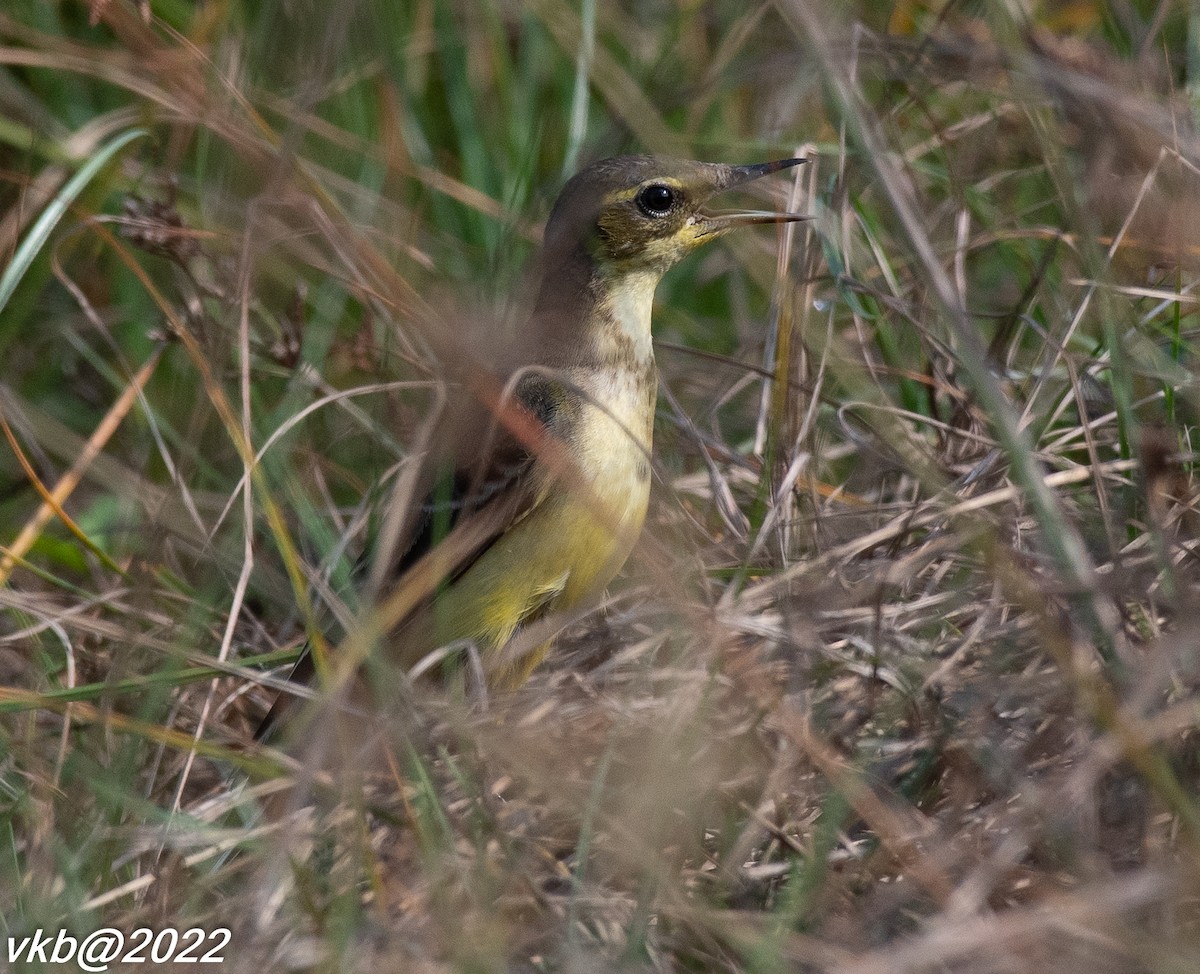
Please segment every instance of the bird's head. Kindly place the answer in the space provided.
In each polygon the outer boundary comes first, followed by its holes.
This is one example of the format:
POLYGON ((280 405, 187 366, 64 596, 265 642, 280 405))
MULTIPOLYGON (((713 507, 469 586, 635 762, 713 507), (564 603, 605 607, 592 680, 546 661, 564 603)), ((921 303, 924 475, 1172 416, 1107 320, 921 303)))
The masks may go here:
POLYGON ((790 222, 805 219, 802 215, 758 210, 711 211, 705 205, 719 193, 777 171, 803 163, 805 159, 791 159, 741 166, 644 156, 622 156, 601 161, 577 173, 563 188, 546 226, 545 249, 548 261, 588 259, 601 270, 612 273, 647 271, 661 273, 697 247, 743 224, 790 222))

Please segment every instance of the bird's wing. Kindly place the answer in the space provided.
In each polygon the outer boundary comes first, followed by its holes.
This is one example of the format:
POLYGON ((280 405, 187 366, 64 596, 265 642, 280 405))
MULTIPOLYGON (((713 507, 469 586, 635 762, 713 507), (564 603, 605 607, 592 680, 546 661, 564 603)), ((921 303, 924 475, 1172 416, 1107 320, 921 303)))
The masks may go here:
MULTIPOLYGON (((492 419, 470 436, 469 421, 457 420, 450 434, 458 444, 448 453, 450 460, 433 458, 420 478, 430 486, 405 531, 406 540, 393 572, 390 593, 379 602, 377 623, 387 632, 398 627, 431 602, 438 589, 463 575, 505 532, 536 509, 548 493, 561 457, 565 396, 562 384, 542 372, 523 375, 511 396, 502 398, 492 419)), ((282 691, 254 735, 260 740, 269 734, 291 702, 291 695, 282 691)), ((289 683, 311 684, 316 672, 312 653, 306 650, 289 674, 289 683)))
POLYGON ((451 445, 440 460, 434 455, 424 479, 424 498, 409 523, 392 576, 398 583, 434 549, 444 550, 439 560, 448 573, 439 582, 450 582, 465 572, 496 538, 535 508, 544 497, 552 482, 571 414, 564 384, 543 371, 526 372, 508 393, 502 394, 491 412, 472 409, 452 419, 446 436, 451 445))

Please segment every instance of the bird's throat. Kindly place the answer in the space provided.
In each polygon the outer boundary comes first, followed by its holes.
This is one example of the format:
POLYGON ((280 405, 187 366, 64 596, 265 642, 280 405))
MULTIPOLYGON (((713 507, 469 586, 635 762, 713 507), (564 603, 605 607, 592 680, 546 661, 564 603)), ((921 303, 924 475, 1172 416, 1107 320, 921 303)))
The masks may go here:
POLYGON ((649 269, 600 277, 590 323, 588 338, 598 363, 640 371, 654 368, 651 323, 654 294, 661 275, 649 269))

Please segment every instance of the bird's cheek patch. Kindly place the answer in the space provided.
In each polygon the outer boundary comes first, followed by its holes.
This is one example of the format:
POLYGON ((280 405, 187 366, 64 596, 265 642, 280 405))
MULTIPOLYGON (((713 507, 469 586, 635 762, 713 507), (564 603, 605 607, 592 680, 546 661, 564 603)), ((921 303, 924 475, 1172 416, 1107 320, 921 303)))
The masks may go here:
POLYGON ((643 252, 644 257, 647 263, 669 266, 677 261, 682 254, 683 250, 688 248, 692 245, 690 228, 683 227, 675 236, 670 238, 656 239, 648 242, 643 252))

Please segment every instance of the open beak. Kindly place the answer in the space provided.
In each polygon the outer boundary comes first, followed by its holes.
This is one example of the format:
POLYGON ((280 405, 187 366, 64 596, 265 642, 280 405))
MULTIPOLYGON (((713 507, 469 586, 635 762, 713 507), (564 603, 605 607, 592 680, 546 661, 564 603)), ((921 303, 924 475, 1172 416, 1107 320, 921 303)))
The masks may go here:
MULTIPOLYGON (((803 221, 811 218, 803 214, 762 210, 705 211, 698 214, 708 234, 720 234, 738 226, 760 224, 777 224, 803 221)), ((713 183, 713 195, 760 178, 765 175, 806 163, 806 158, 792 158, 751 165, 737 166, 721 165, 713 183)))

